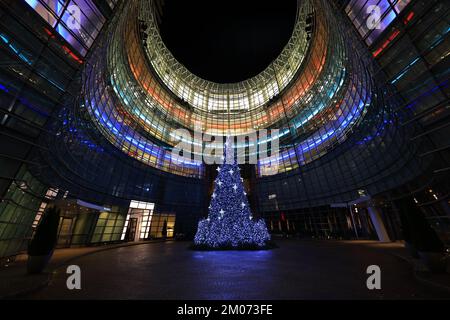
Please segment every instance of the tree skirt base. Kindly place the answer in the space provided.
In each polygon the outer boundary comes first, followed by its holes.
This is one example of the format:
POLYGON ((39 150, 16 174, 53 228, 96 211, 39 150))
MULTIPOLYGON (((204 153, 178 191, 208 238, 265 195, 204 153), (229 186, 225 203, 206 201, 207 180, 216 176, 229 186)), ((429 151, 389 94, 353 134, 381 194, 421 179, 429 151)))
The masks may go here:
POLYGON ((192 244, 189 248, 189 249, 197 251, 256 251, 269 250, 274 249, 279 247, 272 241, 268 241, 264 246, 250 245, 251 244, 245 245, 232 246, 231 244, 214 247, 202 244, 192 244))

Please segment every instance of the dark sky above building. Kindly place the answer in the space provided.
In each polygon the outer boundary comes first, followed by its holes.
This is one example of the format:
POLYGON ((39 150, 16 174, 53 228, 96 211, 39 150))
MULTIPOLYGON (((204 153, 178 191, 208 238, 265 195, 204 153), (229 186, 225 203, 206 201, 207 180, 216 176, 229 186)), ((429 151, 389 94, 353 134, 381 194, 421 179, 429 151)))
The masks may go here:
POLYGON ((161 35, 168 48, 176 58, 192 72, 200 77, 214 82, 225 83, 242 81, 256 75, 262 71, 279 55, 291 36, 295 21, 297 0, 166 0, 161 27, 161 35))

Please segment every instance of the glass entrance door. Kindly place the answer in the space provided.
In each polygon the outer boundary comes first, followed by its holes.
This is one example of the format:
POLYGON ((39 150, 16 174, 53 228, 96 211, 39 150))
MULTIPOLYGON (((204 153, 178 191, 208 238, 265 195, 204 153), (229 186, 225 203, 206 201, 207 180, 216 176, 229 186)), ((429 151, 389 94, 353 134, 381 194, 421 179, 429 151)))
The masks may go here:
POLYGON ((131 241, 131 242, 135 240, 136 232, 138 221, 138 219, 136 218, 130 218, 128 227, 125 239, 127 241, 131 241))

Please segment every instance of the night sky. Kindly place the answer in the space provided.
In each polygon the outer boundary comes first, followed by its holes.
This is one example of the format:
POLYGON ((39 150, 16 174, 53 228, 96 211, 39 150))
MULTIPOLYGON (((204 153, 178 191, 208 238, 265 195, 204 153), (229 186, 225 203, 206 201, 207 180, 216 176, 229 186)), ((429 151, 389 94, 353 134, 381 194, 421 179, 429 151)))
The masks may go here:
POLYGON ((161 27, 161 36, 169 49, 175 57, 179 61, 197 76, 214 82, 227 83, 242 81, 256 75, 265 69, 280 53, 290 38, 295 21, 297 0, 292 0, 166 0, 161 27))

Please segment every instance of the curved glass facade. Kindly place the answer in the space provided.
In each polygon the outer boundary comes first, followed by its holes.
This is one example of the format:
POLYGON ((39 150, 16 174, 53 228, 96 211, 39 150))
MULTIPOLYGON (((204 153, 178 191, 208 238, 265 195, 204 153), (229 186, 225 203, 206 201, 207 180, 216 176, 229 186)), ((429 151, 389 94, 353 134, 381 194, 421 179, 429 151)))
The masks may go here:
POLYGON ((73 232, 73 245, 122 240, 131 201, 154 203, 161 218, 176 214, 176 232, 187 234, 197 228, 197 218, 206 213, 216 169, 194 160, 181 162, 171 152, 176 142, 173 129, 202 130, 211 133, 242 136, 257 129, 279 129, 280 151, 277 161, 278 174, 274 175, 268 159, 263 159, 255 166, 241 166, 242 176, 253 212, 264 217, 272 232, 297 232, 326 238, 342 236, 335 229, 348 230, 348 238, 368 236, 359 232, 365 223, 370 231, 368 206, 376 205, 394 226, 398 212, 408 217, 411 207, 401 199, 406 199, 424 213, 435 228, 448 233, 449 138, 449 4, 438 0, 357 0, 337 1, 319 0, 299 1, 297 18, 292 38, 279 58, 258 76, 240 83, 218 85, 198 78, 174 60, 159 37, 154 10, 162 2, 140 0, 114 1, 68 0, 59 2, 79 4, 82 10, 82 30, 64 33, 69 18, 55 1, 0 1, 0 51, 4 60, 0 67, 0 146, 0 257, 13 255, 24 249, 44 203, 54 201, 46 198, 46 190, 58 189, 58 198, 71 202, 78 200, 112 210, 110 214, 87 211, 66 215, 87 226, 73 232), (381 6, 381 29, 370 30, 363 25, 368 16, 367 8, 374 3, 381 6), (91 38, 83 36, 92 28, 93 32, 91 38))
POLYGON ((142 1, 139 19, 146 28, 145 50, 152 68, 167 87, 179 98, 195 108, 205 112, 214 111, 221 113, 242 112, 264 107, 290 84, 300 67, 309 47, 309 41, 307 32, 308 20, 313 14, 313 10, 310 1, 298 1, 297 18, 291 38, 277 59, 270 64, 265 70, 255 77, 238 83, 224 84, 219 84, 202 79, 191 73, 187 68, 177 61, 165 45, 160 35, 156 17, 150 1, 142 1))
MULTIPOLYGON (((281 172, 289 171, 320 157, 337 144, 345 140, 348 132, 362 119, 367 109, 372 106, 372 80, 368 72, 369 62, 362 59, 358 54, 347 54, 353 49, 346 40, 345 30, 338 28, 326 2, 318 0, 300 2, 298 8, 298 18, 291 40, 277 60, 261 74, 243 83, 222 85, 205 82, 191 74, 174 59, 161 41, 152 11, 152 2, 127 1, 101 44, 101 50, 96 51, 84 73, 84 102, 101 132, 117 147, 129 155, 158 169, 189 177, 202 177, 204 169, 201 162, 172 159, 171 148, 176 143, 173 130, 183 128, 193 130, 197 127, 209 133, 223 135, 244 135, 261 128, 273 128, 280 129, 279 137, 283 148, 279 159, 281 172), (254 100, 253 93, 263 98, 254 100)), ((269 163, 263 159, 258 165, 258 174, 262 174, 269 163)))
POLYGON ((111 39, 111 43, 116 45, 106 46, 96 51, 84 73, 83 106, 87 107, 98 128, 111 143, 127 154, 155 168, 185 176, 194 177, 202 176, 203 168, 202 164, 194 161, 181 165, 172 159, 170 150, 166 150, 162 144, 153 141, 164 141, 163 137, 169 139, 167 124, 163 119, 168 119, 169 114, 158 113, 150 117, 140 112, 139 105, 145 104, 147 110, 155 110, 150 104, 150 98, 139 92, 139 86, 134 83, 132 76, 135 64, 128 61, 138 56, 142 49, 137 39, 136 30, 128 30, 127 27, 136 27, 136 25, 127 23, 127 14, 138 7, 132 6, 138 4, 131 1, 125 4, 124 16, 118 16, 118 28, 109 32, 104 41, 111 39), (129 33, 129 37, 123 37, 124 33, 129 33), (118 39, 127 39, 119 43, 118 39), (107 65, 105 65, 105 55, 107 59, 107 65))
POLYGON ((318 205, 324 202, 355 198, 358 187, 376 193, 404 182, 422 164, 411 160, 417 151, 405 143, 405 135, 397 126, 394 108, 398 105, 389 90, 375 83, 385 83, 384 79, 375 76, 378 72, 367 49, 341 15, 327 1, 313 0, 300 3, 297 24, 308 25, 306 52, 290 83, 274 98, 264 105, 240 112, 209 110, 193 106, 181 100, 154 68, 149 57, 151 45, 148 23, 143 27, 142 17, 151 14, 141 10, 153 8, 140 0, 123 2, 86 62, 82 75, 82 92, 74 110, 66 109, 50 131, 60 132, 67 146, 51 138, 46 147, 56 150, 65 168, 74 168, 83 163, 76 174, 70 170, 62 175, 71 177, 72 182, 81 179, 85 188, 108 190, 106 194, 135 199, 147 199, 149 195, 146 190, 167 173, 194 179, 193 185, 208 179, 207 166, 199 161, 181 161, 171 155, 174 142, 172 130, 182 128, 193 130, 198 122, 204 130, 216 130, 220 127, 227 133, 242 134, 259 127, 251 121, 265 121, 261 128, 278 128, 281 148, 277 162, 278 175, 265 177, 272 172, 269 160, 261 159, 256 167, 255 192, 263 208, 270 208, 269 196, 285 189, 283 203, 287 206, 307 206, 317 196, 318 205), (115 176, 111 181, 102 177, 110 172, 122 172, 122 161, 128 163, 125 176, 133 174, 132 183, 115 176), (398 171, 400 175, 386 183, 379 171, 391 174, 398 171), (138 179, 140 171, 146 172, 138 179), (102 137, 95 137, 100 130, 102 137), (108 157, 108 166, 103 162, 108 157))

